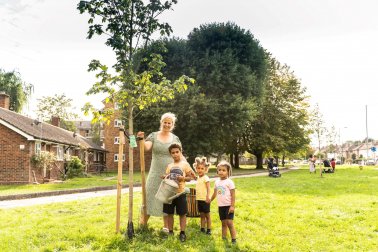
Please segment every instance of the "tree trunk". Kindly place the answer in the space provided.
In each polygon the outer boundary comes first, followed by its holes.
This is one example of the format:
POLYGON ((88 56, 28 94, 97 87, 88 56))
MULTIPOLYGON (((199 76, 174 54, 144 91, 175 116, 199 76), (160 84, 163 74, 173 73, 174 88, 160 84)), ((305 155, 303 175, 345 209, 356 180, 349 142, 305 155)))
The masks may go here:
POLYGON ((278 168, 279 164, 279 157, 278 156, 274 156, 277 166, 278 168))
POLYGON ((189 164, 193 170, 194 172, 193 165, 195 161, 195 156, 189 156, 187 161, 188 161, 189 164))
POLYGON ((284 167, 285 166, 285 162, 284 161, 285 155, 283 155, 282 158, 282 166, 284 167))
MULTIPOLYGON (((129 145, 129 207, 128 222, 129 224, 132 222, 133 210, 133 147, 132 149, 130 142, 129 145)), ((129 115, 129 134, 132 135, 133 133, 133 116, 132 111, 133 113, 133 108, 131 104, 128 105, 129 115)), ((120 160, 122 160, 122 157, 120 157, 120 160)))
POLYGON ((230 163, 232 168, 236 167, 234 165, 234 155, 232 154, 230 154, 230 163))
POLYGON ((240 168, 239 163, 239 156, 237 152, 235 155, 234 153, 235 159, 235 168, 240 168))
POLYGON ((216 167, 221 161, 222 153, 218 153, 217 158, 216 165, 215 163, 216 167))
POLYGON ((262 153, 257 153, 255 154, 256 158, 256 162, 257 160, 256 165, 256 169, 263 169, 263 158, 262 153))

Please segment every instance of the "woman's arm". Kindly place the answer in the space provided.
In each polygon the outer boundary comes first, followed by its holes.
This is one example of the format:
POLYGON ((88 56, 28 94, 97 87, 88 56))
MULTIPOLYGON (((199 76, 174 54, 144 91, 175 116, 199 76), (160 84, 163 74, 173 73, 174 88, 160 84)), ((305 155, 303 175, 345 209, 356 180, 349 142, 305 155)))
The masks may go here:
MULTIPOLYGON (((153 143, 150 141, 145 141, 144 143, 144 147, 145 151, 149 151, 152 147, 153 143)), ((138 132, 137 137, 144 138, 144 132, 138 132)))

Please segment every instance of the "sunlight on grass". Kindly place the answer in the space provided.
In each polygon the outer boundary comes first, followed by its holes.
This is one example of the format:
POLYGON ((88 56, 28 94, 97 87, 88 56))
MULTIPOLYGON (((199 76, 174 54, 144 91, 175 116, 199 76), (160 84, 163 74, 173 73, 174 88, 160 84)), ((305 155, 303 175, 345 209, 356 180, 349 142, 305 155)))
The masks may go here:
MULTIPOLYGON (((319 178, 317 174, 309 174, 308 167, 303 166, 298 170, 284 173, 282 178, 271 178, 267 176, 246 178, 233 178, 236 186, 236 202, 235 225, 237 231, 238 245, 232 245, 221 240, 221 225, 217 211, 216 201, 212 202, 211 211, 213 236, 197 235, 200 227, 199 218, 188 218, 187 233, 187 242, 181 244, 178 239, 179 225, 176 216, 174 231, 176 235, 166 240, 161 239, 162 218, 151 217, 148 232, 138 228, 139 210, 141 194, 135 193, 133 222, 136 228, 136 237, 132 242, 118 234, 114 234, 115 227, 116 197, 112 196, 69 202, 10 209, 0 211, 0 251, 175 251, 336 251, 376 251, 378 244, 378 222, 376 216, 378 209, 378 197, 376 193, 378 186, 378 170, 373 167, 366 167, 361 171, 356 167, 338 166, 335 174, 324 174, 324 178, 319 178)), ((128 194, 124 194, 122 199, 121 232, 125 233, 127 226, 128 194)))

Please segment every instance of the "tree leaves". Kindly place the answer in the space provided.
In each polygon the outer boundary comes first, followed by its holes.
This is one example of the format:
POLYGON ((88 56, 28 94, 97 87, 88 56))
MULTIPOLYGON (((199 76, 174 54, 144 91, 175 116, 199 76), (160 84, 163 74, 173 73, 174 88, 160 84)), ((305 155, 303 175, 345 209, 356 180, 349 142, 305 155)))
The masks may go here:
POLYGON ((15 70, 8 72, 0 68, 0 91, 4 91, 9 96, 9 110, 14 111, 20 113, 24 107, 28 107, 31 96, 34 91, 34 86, 31 84, 27 84, 21 80, 21 74, 15 70))

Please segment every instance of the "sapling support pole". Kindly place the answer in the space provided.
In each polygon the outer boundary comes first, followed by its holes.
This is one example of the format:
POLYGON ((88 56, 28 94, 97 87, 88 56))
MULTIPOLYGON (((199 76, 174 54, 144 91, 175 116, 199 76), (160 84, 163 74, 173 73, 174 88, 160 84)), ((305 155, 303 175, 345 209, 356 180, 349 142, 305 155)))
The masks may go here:
POLYGON ((142 225, 144 225, 147 229, 147 219, 146 200, 146 189, 145 170, 144 149, 144 139, 142 138, 140 142, 140 159, 141 173, 142 191, 142 201, 143 207, 142 205, 143 213, 143 221, 142 225))
POLYGON ((120 219, 121 203, 121 199, 122 179, 122 175, 123 149, 124 127, 122 126, 120 127, 119 136, 119 147, 118 166, 118 173, 117 192, 117 203, 116 222, 116 233, 119 233, 120 229, 120 219))

